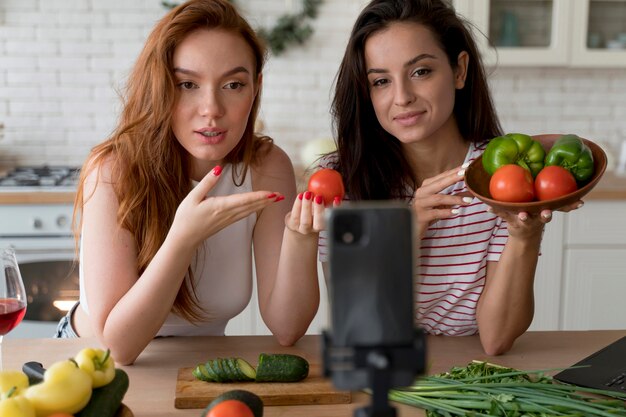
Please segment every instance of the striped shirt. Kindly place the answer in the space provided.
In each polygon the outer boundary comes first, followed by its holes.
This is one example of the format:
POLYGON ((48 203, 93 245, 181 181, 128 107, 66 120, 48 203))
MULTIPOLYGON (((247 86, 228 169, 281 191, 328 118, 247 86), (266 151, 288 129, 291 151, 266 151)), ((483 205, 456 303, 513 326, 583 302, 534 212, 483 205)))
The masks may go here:
MULTIPOLYGON (((500 217, 486 211, 487 206, 475 198, 469 205, 459 207, 460 212, 452 217, 439 220, 429 227, 419 243, 420 253, 418 260, 418 274, 415 278, 415 323, 431 334, 459 336, 476 334, 478 330, 476 315, 477 302, 485 286, 487 261, 498 261, 508 237, 507 224, 500 217)), ((484 151, 487 142, 479 144, 471 144, 464 162, 471 162, 484 151)), ((440 193, 454 195, 467 192, 465 182, 461 181, 445 189, 440 193)), ((325 233, 321 233, 319 247, 320 261, 325 262, 328 258, 325 233)))

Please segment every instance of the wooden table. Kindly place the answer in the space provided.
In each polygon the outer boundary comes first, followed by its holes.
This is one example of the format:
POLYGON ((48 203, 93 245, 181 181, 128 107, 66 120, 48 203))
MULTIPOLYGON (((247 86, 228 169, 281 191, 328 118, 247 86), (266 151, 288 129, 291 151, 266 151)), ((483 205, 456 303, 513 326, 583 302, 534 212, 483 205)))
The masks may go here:
MULTIPOLYGON (((225 336, 227 337, 166 338, 154 340, 133 366, 124 367, 130 377, 130 388, 124 400, 136 417, 185 416, 201 416, 201 409, 179 410, 174 408, 175 388, 178 368, 194 366, 213 357, 239 356, 254 361, 260 352, 281 352, 299 354, 319 361, 319 336, 306 336, 291 348, 280 347, 272 336, 225 336)), ((608 344, 626 335, 626 330, 621 331, 529 332, 520 337, 511 351, 499 357, 485 356, 477 336, 463 337, 446 337, 428 336, 428 355, 429 373, 444 372, 454 365, 464 365, 475 359, 528 370, 569 366, 608 344)), ((56 361, 73 356, 83 347, 98 346, 96 339, 84 338, 80 339, 6 339, 2 345, 4 369, 20 369, 24 362, 35 360, 43 363, 45 367, 56 361)), ((370 401, 370 397, 362 393, 354 393, 352 404, 303 406, 265 407, 264 416, 287 416, 292 417, 317 416, 326 417, 352 416, 354 408, 362 406, 370 401)), ((402 405, 397 405, 400 417, 425 415, 421 410, 402 405)))

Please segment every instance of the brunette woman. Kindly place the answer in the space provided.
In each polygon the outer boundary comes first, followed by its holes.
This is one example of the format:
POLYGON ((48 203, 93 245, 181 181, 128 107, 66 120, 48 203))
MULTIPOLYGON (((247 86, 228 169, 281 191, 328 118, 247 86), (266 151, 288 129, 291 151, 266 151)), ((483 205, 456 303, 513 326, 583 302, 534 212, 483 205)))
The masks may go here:
MULTIPOLYGON (((500 354, 509 350, 514 342, 529 326, 533 318, 534 304, 533 283, 544 224, 550 221, 552 213, 546 210, 539 214, 495 212, 468 193, 464 181, 464 168, 482 153, 488 140, 503 133, 496 114, 479 53, 468 27, 449 5, 440 0, 374 0, 365 7, 355 22, 337 77, 333 108, 338 150, 322 164, 340 170, 346 186, 347 198, 353 201, 398 199, 405 201, 413 207, 418 223, 421 252, 416 287, 416 322, 430 333, 459 336, 479 333, 485 353, 500 354)), ((320 247, 322 261, 326 256, 323 241, 320 247)))

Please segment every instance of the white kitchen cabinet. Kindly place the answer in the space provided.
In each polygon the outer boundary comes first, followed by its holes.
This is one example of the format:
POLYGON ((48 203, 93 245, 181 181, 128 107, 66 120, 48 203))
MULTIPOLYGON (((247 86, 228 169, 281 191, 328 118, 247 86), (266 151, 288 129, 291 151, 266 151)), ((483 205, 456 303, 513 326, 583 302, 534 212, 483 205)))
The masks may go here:
POLYGON ((468 18, 475 26, 474 34, 484 58, 485 64, 489 66, 561 66, 584 67, 626 67, 626 0, 472 0, 464 5, 458 4, 458 11, 468 18))
POLYGON ((623 306, 626 295, 626 201, 588 200, 583 208, 566 214, 557 212, 552 222, 547 226, 536 276, 535 292, 536 300, 536 313, 531 329, 536 330, 575 330, 622 329, 626 328, 626 315, 620 313, 620 306, 623 306))
POLYGON ((571 62, 573 66, 596 67, 626 67, 626 0, 575 0, 575 6, 573 10, 572 25, 572 51, 571 62))

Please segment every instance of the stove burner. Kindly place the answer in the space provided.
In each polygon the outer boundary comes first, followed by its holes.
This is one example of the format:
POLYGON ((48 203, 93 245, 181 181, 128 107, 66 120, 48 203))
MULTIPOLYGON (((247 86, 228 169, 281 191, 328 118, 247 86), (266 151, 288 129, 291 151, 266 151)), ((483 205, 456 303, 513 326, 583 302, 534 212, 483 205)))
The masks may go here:
POLYGON ((4 176, 0 178, 0 187, 15 187, 34 186, 51 187, 66 186, 71 187, 75 186, 78 180, 79 168, 74 168, 62 166, 34 166, 32 167, 27 166, 15 168, 4 176))

